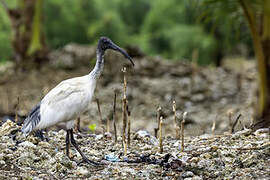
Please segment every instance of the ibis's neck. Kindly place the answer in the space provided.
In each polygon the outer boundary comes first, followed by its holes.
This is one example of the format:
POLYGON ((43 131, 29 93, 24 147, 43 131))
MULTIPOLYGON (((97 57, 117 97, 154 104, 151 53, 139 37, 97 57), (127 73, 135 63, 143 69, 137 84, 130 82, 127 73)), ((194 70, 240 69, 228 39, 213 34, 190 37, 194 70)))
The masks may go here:
POLYGON ((104 66, 104 51, 97 49, 97 53, 96 51, 97 57, 96 64, 94 68, 90 73, 89 75, 93 78, 95 79, 99 78, 99 77, 101 74, 103 70, 104 66))

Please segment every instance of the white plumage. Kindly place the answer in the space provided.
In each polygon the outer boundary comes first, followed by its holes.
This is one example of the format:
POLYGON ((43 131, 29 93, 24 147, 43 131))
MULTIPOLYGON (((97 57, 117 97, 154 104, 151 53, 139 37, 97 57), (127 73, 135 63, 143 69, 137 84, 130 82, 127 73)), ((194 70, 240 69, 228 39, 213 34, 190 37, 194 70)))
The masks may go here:
POLYGON ((96 86, 96 79, 89 74, 85 76, 81 77, 74 78, 63 81, 46 95, 41 102, 40 111, 41 118, 39 124, 33 130, 40 129, 44 129, 58 123, 68 121, 66 129, 70 129, 73 128, 74 120, 78 118, 80 114, 86 111, 91 100, 96 86))
POLYGON ((97 61, 94 69, 87 75, 66 80, 65 80, 60 83, 47 94, 36 107, 33 108, 26 119, 22 128, 23 133, 27 135, 32 131, 44 129, 60 123, 65 123, 67 131, 66 142, 66 146, 67 156, 69 153, 69 143, 71 142, 78 151, 82 156, 85 161, 89 163, 96 164, 85 157, 78 147, 73 137, 73 133, 72 129, 74 125, 75 120, 80 116, 80 114, 86 111, 91 100, 96 86, 96 82, 102 71, 104 66, 104 54, 106 49, 112 49, 120 52, 133 63, 129 55, 122 49, 113 43, 110 39, 105 37, 101 37, 98 43, 97 52, 97 61))

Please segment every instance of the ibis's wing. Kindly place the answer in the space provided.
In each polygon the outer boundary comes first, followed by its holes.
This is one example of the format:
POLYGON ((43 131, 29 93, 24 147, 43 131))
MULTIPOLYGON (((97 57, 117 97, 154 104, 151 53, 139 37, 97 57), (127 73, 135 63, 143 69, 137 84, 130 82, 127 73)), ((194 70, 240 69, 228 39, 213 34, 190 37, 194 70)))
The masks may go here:
POLYGON ((77 77, 79 78, 75 78, 63 81, 50 91, 42 100, 39 105, 34 108, 26 119, 24 124, 22 130, 26 135, 36 128, 40 129, 48 127, 66 119, 70 119, 76 116, 86 106, 89 94, 88 91, 87 81, 81 77, 77 77))
POLYGON ((30 112, 26 119, 25 118, 23 126, 22 128, 22 132, 25 134, 29 134, 39 122, 40 120, 40 103, 34 107, 30 112))
POLYGON ((81 98, 84 98, 85 94, 85 83, 84 81, 80 81, 79 78, 74 78, 72 79, 63 81, 54 88, 42 99, 41 103, 44 104, 51 106, 60 105, 61 107, 61 103, 66 103, 70 102, 71 103, 75 101, 80 101, 81 98))

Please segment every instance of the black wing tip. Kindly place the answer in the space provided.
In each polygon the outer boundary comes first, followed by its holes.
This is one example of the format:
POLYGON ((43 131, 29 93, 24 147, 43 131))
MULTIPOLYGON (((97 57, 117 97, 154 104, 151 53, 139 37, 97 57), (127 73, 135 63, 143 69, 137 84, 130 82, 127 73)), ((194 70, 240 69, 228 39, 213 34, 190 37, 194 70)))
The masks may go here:
POLYGON ((25 119, 21 130, 22 130, 23 133, 27 135, 28 134, 35 128, 40 121, 41 117, 40 112, 40 107, 41 103, 40 103, 36 105, 30 112, 26 119, 25 119))

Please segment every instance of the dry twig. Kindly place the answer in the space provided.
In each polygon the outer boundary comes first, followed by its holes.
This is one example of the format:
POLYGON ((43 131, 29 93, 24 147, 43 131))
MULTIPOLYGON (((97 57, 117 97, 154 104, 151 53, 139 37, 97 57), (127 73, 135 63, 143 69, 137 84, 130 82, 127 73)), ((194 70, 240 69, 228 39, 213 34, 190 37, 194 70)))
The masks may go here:
POLYGON ((181 152, 185 151, 184 150, 184 125, 187 114, 187 112, 184 112, 183 114, 183 118, 181 124, 181 139, 182 137, 181 142, 181 152))
POLYGON ((163 153, 163 146, 162 131, 163 122, 163 118, 161 115, 159 123, 159 139, 160 149, 160 153, 163 153))
POLYGON ((160 126, 160 116, 161 112, 161 108, 160 105, 157 109, 157 121, 158 127, 156 128, 154 128, 155 137, 157 138, 158 137, 157 134, 159 130, 160 126))
POLYGON ((268 132, 269 140, 270 142, 270 125, 268 128, 268 132))
POLYGON ((102 116, 100 106, 99 99, 97 97, 96 100, 97 105, 100 118, 100 121, 102 125, 103 123, 102 116))
POLYGON ((180 132, 179 134, 180 129, 179 124, 177 120, 176 113, 176 103, 177 102, 173 101, 173 107, 172 105, 173 109, 174 115, 174 120, 176 135, 176 139, 179 139, 180 137, 180 132))
POLYGON ((217 114, 213 120, 212 130, 211 128, 212 131, 212 135, 215 135, 216 124, 217 114))
POLYGON ((123 92, 122 107, 122 111, 123 127, 122 138, 124 149, 126 146, 126 135, 127 119, 127 110, 126 112, 127 106, 126 91, 127 86, 126 75, 126 68, 125 66, 122 70, 124 78, 123 88, 123 92))
POLYGON ((130 139, 131 134, 130 136, 131 128, 131 113, 128 108, 128 104, 126 107, 128 109, 126 109, 128 117, 128 134, 127 141, 128 147, 130 147, 130 143, 131 137, 130 139))
POLYGON ((230 130, 229 130, 231 134, 231 132, 233 124, 232 120, 233 110, 229 109, 231 110, 228 110, 227 115, 228 113, 229 127, 230 130))
POLYGON ((233 133, 234 131, 234 129, 238 122, 241 116, 241 114, 239 114, 236 119, 231 128, 231 131, 229 132, 233 133))
POLYGON ((110 130, 110 122, 109 117, 107 117, 106 122, 106 132, 108 132, 109 134, 110 130))
POLYGON ((18 96, 17 98, 17 103, 15 105, 15 123, 18 123, 18 112, 20 100, 18 96))
POLYGON ((117 135, 116 120, 116 98, 117 94, 115 89, 114 93, 114 97, 113 108, 113 122, 114 130, 115 144, 117 141, 117 135))

